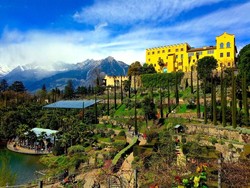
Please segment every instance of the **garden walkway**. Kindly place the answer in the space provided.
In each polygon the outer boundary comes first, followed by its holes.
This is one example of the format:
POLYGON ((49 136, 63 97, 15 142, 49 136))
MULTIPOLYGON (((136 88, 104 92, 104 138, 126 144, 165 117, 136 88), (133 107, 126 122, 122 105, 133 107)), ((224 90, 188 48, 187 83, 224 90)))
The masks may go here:
MULTIPOLYGON (((127 183, 126 187, 129 188, 133 188, 134 186, 134 169, 132 167, 132 163, 134 159, 133 153, 134 152, 130 153, 124 161, 118 173, 122 179, 124 179, 127 183)), ((142 137, 140 137, 140 141, 139 145, 145 145, 147 140, 142 137)))

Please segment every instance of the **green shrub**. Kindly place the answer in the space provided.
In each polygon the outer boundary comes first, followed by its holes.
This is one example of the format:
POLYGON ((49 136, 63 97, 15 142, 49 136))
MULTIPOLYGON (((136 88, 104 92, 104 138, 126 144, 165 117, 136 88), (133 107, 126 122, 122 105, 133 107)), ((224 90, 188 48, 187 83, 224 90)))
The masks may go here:
POLYGON ((187 140, 185 136, 182 136, 181 141, 182 143, 186 143, 187 140))
POLYGON ((223 145, 226 143, 222 140, 220 140, 220 144, 223 145))
POLYGON ((218 143, 217 139, 213 137, 211 137, 210 140, 210 141, 214 146, 217 142, 218 143))
POLYGON ((58 156, 58 155, 62 155, 64 152, 64 148, 62 147, 58 144, 57 144, 53 147, 52 151, 53 155, 58 156))
POLYGON ((123 130, 119 132, 118 136, 122 136, 126 137, 126 134, 124 130, 123 130))
POLYGON ((76 153, 81 153, 85 151, 85 148, 81 145, 75 145, 68 148, 68 154, 71 155, 72 155, 76 153))
POLYGON ((233 144, 229 143, 231 144, 228 144, 228 149, 230 149, 234 148, 233 144))
POLYGON ((114 130, 110 129, 106 135, 108 137, 109 137, 115 134, 114 130))

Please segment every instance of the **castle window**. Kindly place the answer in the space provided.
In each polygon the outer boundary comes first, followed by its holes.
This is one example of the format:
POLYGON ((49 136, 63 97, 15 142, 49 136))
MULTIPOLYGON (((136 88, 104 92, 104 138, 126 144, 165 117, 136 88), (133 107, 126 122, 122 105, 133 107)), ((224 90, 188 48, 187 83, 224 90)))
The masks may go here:
POLYGON ((230 57, 230 52, 227 52, 227 57, 230 57))
POLYGON ((171 52, 171 49, 168 49, 168 52, 171 52))
POLYGON ((151 53, 154 54, 154 51, 151 53))
POLYGON ((230 48, 230 42, 227 42, 226 45, 227 48, 230 48))
POLYGON ((188 55, 189 57, 194 55, 194 53, 192 52, 190 53, 188 53, 188 55))
POLYGON ((183 54, 181 54, 181 59, 183 59, 183 54))
POLYGON ((228 66, 230 66, 230 62, 229 61, 228 66))
POLYGON ((176 58, 178 58, 178 55, 176 55, 176 58))
POLYGON ((154 67, 156 67, 156 64, 154 64, 154 67))
POLYGON ((209 50, 208 49, 207 54, 214 54, 214 50, 209 50))
POLYGON ((224 48, 224 44, 222 43, 220 43, 220 48, 224 48))
POLYGON ((176 49, 176 52, 178 52, 178 49, 176 49))
POLYGON ((160 52, 161 51, 158 51, 158 55, 160 52))
POLYGON ((165 50, 162 50, 162 53, 165 53, 165 50))
POLYGON ((148 55, 150 55, 150 52, 148 52, 148 55))
POLYGON ((220 57, 223 57, 223 53, 220 53, 220 57))
POLYGON ((193 62, 195 62, 195 59, 193 59, 193 62))
POLYGON ((183 48, 181 48, 181 51, 183 51, 183 48))
POLYGON ((222 63, 220 63, 220 67, 222 67, 222 63))
POLYGON ((148 60, 150 63, 150 58, 148 60))

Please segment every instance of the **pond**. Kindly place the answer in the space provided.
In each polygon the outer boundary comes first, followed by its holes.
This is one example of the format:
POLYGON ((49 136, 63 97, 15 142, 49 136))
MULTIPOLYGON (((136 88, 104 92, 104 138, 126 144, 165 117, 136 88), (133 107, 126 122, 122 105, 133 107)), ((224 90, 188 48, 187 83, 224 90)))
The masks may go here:
MULTIPOLYGON (((25 184, 33 181, 37 179, 39 175, 34 172, 44 169, 44 167, 39 161, 40 156, 34 155, 30 155, 17 153, 10 151, 6 148, 2 147, 0 147, 0 157, 2 159, 1 157, 6 157, 9 159, 9 163, 8 164, 12 173, 16 174, 16 180, 15 185, 25 184)), ((1 168, 1 161, 0 163, 0 170, 1 168)))

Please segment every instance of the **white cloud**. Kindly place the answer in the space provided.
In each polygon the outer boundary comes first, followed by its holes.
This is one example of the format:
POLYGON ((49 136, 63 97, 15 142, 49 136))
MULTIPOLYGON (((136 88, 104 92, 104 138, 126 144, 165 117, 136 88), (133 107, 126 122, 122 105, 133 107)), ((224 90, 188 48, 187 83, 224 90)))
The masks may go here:
MULTIPOLYGON (((225 31, 236 35, 236 42, 239 41, 239 46, 245 46, 244 42, 246 38, 250 38, 250 18, 247 13, 250 9, 250 2, 245 4, 226 9, 219 10, 205 16, 196 18, 171 26, 166 26, 158 27, 146 25, 135 25, 127 32, 113 36, 109 27, 109 22, 104 19, 97 23, 94 30, 82 31, 66 31, 56 32, 36 30, 36 31, 21 32, 14 30, 5 29, 0 40, 0 66, 4 65, 12 67, 20 65, 35 63, 43 65, 46 67, 51 64, 58 62, 74 63, 83 61, 87 59, 101 59, 110 56, 129 64, 135 61, 145 62, 145 49, 153 47, 186 42, 193 46, 197 47, 209 44, 214 45, 216 36, 221 34, 225 31)), ((196 2, 201 6, 205 1, 183 0, 179 10, 187 10, 192 8, 196 2)), ((136 21, 146 19, 148 15, 154 13, 147 13, 148 9, 144 9, 147 15, 142 15, 136 21)), ((133 18, 123 18, 126 22, 133 18)), ((213 1, 206 1, 208 3, 219 2, 215 0, 213 1)), ((107 5, 111 3, 116 4, 114 1, 108 1, 107 5)), ((94 6, 96 6, 103 3, 99 2, 94 6)), ((138 4, 142 1, 133 1, 138 4)), ((168 13, 169 16, 176 13, 168 13)), ((123 0, 120 5, 124 5, 123 0)), ((159 4, 160 0, 155 2, 159 4)), ((160 13, 155 16, 159 17, 160 13)), ((151 1, 147 1, 150 5, 151 1)), ((114 20, 116 15, 114 14, 114 20)))
POLYGON ((105 23, 122 24, 131 24, 143 22, 154 21, 156 22, 166 20, 175 16, 179 15, 181 12, 188 11, 194 8, 219 2, 224 0, 153 0, 155 1, 149 0, 107 0, 105 1, 99 0, 91 6, 82 8, 81 12, 76 12, 73 17, 76 21, 84 23, 93 24, 97 24, 105 22, 105 23))

